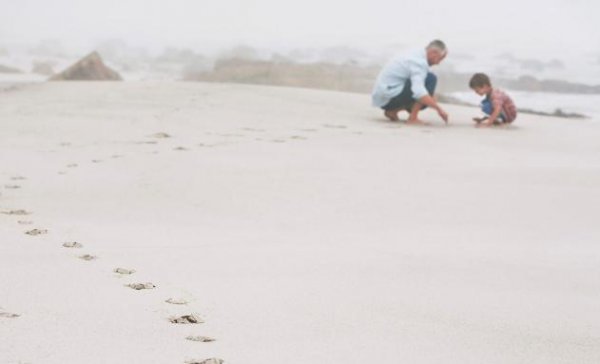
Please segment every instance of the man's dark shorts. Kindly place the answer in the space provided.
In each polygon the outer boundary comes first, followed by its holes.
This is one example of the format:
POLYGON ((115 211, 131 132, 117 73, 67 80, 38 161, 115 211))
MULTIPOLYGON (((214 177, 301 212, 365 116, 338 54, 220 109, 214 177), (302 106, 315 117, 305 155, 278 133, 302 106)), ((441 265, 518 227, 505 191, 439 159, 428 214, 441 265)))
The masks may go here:
MULTIPOLYGON (((410 78, 406 83, 403 89, 400 94, 391 99, 382 109, 387 110, 391 110, 402 109, 406 110, 410 112, 413 105, 416 100, 413 97, 411 88, 412 84, 410 78)), ((433 97, 437 83, 437 77, 434 73, 429 72, 426 77, 425 82, 425 87, 429 94, 433 97)), ((422 107, 425 108, 426 106, 422 107)))

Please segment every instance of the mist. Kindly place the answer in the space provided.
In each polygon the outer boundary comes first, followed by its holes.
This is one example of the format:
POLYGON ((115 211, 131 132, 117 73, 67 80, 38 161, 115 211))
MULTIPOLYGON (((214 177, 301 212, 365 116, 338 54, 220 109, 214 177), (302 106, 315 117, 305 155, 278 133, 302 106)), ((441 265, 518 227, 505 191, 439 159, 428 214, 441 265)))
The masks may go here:
POLYGON ((241 44, 258 47, 281 50, 307 47, 350 46, 371 51, 379 51, 397 47, 422 45, 433 38, 444 39, 453 53, 466 54, 513 52, 526 57, 562 57, 600 55, 600 32, 593 17, 600 11, 600 5, 590 0, 551 0, 543 3, 512 0, 496 3, 468 0, 418 2, 381 0, 348 2, 307 0, 300 2, 284 2, 272 0, 260 0, 249 2, 240 0, 210 1, 172 0, 71 1, 65 0, 52 1, 28 0, 17 2, 3 0, 3 10, 0 16, 0 45, 32 43, 45 39, 58 40, 70 48, 89 48, 106 39, 120 39, 134 46, 141 46, 156 51, 167 46, 188 47, 200 51, 213 51, 241 44))

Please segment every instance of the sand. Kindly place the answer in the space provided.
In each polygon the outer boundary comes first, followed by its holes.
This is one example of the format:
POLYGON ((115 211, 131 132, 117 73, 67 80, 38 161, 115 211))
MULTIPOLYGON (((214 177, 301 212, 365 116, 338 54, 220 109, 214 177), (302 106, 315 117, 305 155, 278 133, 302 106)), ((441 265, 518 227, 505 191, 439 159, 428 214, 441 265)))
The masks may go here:
POLYGON ((522 115, 510 129, 479 130, 472 127, 473 108, 446 106, 452 123, 446 128, 431 111, 423 115, 433 125, 419 128, 386 121, 364 95, 269 87, 188 83, 39 83, 0 93, 0 212, 0 262, 0 363, 181 363, 221 357, 227 364, 298 363, 529 363, 600 363, 600 225, 600 121, 568 120, 522 115), (170 322, 186 316, 197 322, 170 322))

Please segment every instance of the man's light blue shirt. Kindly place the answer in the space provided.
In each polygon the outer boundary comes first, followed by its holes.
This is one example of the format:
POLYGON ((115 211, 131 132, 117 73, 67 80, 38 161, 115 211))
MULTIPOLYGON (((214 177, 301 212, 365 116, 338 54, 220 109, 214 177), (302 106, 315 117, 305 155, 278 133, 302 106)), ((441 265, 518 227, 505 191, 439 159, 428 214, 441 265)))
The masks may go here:
POLYGON ((389 103, 390 100, 401 93, 407 81, 411 80, 411 89, 414 99, 417 100, 424 96, 428 95, 425 85, 425 80, 429 70, 429 66, 425 49, 421 49, 413 50, 395 57, 384 67, 378 76, 372 94, 372 100, 373 106, 382 107, 389 103))

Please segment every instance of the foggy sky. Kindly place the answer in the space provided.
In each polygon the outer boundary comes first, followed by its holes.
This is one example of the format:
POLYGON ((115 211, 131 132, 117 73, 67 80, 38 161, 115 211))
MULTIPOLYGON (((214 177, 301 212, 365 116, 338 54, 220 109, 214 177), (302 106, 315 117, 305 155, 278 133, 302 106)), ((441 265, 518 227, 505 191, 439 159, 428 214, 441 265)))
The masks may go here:
POLYGON ((392 44, 421 45, 434 38, 440 38, 447 42, 451 51, 465 53, 513 51, 527 56, 584 53, 600 54, 600 31, 595 18, 600 12, 600 2, 589 0, 550 0, 542 1, 520 0, 488 1, 458 0, 447 1, 361 0, 296 0, 212 0, 104 0, 0 0, 0 44, 32 43, 46 39, 56 39, 69 46, 84 46, 107 39, 120 38, 130 44, 156 48, 168 45, 191 47, 199 51, 242 44, 270 48, 320 47, 336 45, 345 45, 368 49, 385 48, 392 44))

